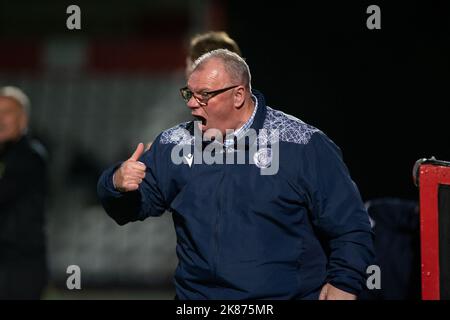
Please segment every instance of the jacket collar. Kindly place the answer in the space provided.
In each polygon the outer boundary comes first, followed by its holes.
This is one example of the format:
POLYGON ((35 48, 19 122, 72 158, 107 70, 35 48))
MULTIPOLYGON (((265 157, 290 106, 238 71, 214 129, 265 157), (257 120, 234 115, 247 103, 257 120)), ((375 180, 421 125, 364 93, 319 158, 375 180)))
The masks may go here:
POLYGON ((258 108, 254 118, 253 123, 250 127, 257 131, 258 131, 263 128, 263 126, 266 116, 267 108, 266 104, 265 99, 262 93, 257 90, 253 89, 252 93, 256 98, 258 101, 258 108))

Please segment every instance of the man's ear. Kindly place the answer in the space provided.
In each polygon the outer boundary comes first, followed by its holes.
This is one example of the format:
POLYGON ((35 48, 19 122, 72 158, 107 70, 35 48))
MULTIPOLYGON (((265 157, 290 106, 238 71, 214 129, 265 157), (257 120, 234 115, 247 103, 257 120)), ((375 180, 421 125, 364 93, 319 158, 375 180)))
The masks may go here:
POLYGON ((245 99, 245 95, 246 89, 243 87, 245 86, 237 86, 239 87, 235 88, 234 99, 234 104, 235 108, 239 109, 244 105, 245 99))

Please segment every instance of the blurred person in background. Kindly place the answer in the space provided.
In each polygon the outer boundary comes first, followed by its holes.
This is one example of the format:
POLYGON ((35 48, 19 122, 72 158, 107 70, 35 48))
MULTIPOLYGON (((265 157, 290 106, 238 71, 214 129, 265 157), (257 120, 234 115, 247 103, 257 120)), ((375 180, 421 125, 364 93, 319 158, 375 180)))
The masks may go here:
POLYGON ((230 37, 225 31, 211 31, 199 34, 192 37, 190 41, 188 51, 188 55, 186 58, 186 79, 192 71, 192 66, 195 60, 196 60, 201 56, 206 53, 218 49, 226 49, 239 55, 242 56, 241 50, 235 40, 230 37))
POLYGON ((47 282, 46 240, 44 229, 44 205, 46 196, 47 180, 47 155, 43 146, 35 140, 30 138, 27 133, 30 103, 28 97, 17 87, 1 87, 0 92, 0 299, 40 299, 47 282))
POLYGON ((167 210, 172 213, 177 237, 177 253, 179 264, 175 273, 176 294, 178 299, 296 299, 355 300, 365 283, 367 266, 373 262, 372 234, 367 211, 343 161, 339 148, 321 131, 293 117, 266 106, 263 95, 251 87, 251 77, 248 65, 238 54, 219 48, 202 56, 194 63, 186 87, 181 90, 182 96, 196 121, 188 121, 161 133, 146 153, 142 142, 129 159, 104 171, 98 182, 98 194, 107 213, 120 225, 162 214, 167 210), (245 159, 256 158, 255 163, 246 165, 224 162, 209 164, 197 157, 197 148, 205 151, 214 145, 218 159, 228 153, 245 155, 245 159), (256 141, 270 140, 270 149, 263 148, 252 154, 246 136, 250 129, 261 132, 256 141), (272 165, 272 148, 279 148, 280 157, 276 159, 277 172, 270 175, 261 174, 259 169, 272 165), (183 153, 185 161, 177 164, 173 157, 180 146, 188 146, 189 154, 183 153), (227 129, 233 129, 224 138, 212 139, 212 133, 224 135, 227 129), (279 140, 273 141, 272 133, 268 135, 272 130, 279 130, 279 140), (239 142, 246 145, 239 150, 239 142))

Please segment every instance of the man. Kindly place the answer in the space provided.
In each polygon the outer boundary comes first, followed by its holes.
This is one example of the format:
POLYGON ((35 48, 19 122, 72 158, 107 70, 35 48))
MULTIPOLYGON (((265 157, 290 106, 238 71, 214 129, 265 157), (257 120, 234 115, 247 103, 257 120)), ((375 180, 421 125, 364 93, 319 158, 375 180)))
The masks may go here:
POLYGON ((28 124, 29 101, 27 97, 20 89, 13 87, 2 87, 0 91, 0 299, 39 299, 47 281, 47 271, 44 230, 44 205, 46 189, 46 165, 44 148, 26 135, 28 124))
POLYGON ((217 49, 204 55, 195 62, 186 87, 181 92, 194 118, 201 121, 183 123, 160 134, 149 151, 143 153, 143 144, 139 144, 135 152, 128 160, 105 171, 99 179, 98 192, 105 210, 119 224, 160 215, 167 209, 172 212, 177 238, 177 254, 180 261, 174 277, 178 299, 355 299, 364 284, 365 272, 373 260, 372 236, 367 212, 342 160, 339 149, 319 130, 293 117, 265 106, 263 95, 251 89, 251 78, 248 66, 240 56, 227 50, 217 49), (251 160, 242 165, 227 161, 243 154, 251 160), (217 161, 205 163, 207 149, 217 161), (279 168, 270 174, 261 172, 273 165, 279 168), (258 132, 256 139, 248 138, 247 132, 258 132), (178 161, 180 147, 184 153, 182 162, 178 161))

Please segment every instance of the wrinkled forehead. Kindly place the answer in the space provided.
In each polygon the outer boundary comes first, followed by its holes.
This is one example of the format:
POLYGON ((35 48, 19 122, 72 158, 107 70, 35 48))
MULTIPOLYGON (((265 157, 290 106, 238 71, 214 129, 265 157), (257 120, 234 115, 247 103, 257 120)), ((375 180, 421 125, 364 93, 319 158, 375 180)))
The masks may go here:
POLYGON ((188 81, 188 87, 195 91, 205 89, 215 89, 222 86, 230 81, 229 75, 226 71, 224 65, 219 60, 215 59, 210 60, 205 62, 194 70, 190 75, 188 81))

